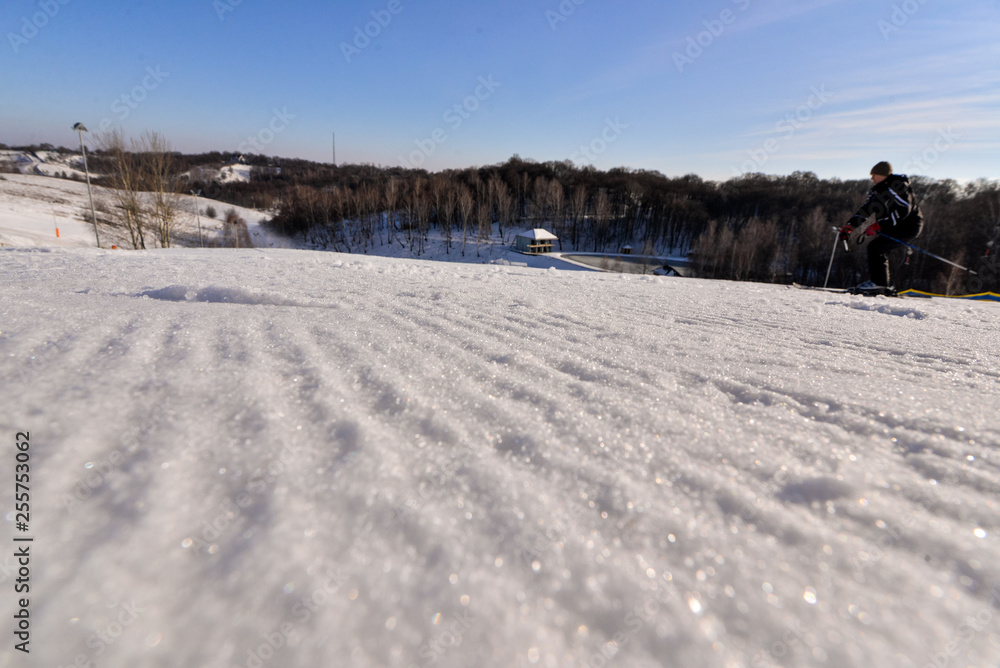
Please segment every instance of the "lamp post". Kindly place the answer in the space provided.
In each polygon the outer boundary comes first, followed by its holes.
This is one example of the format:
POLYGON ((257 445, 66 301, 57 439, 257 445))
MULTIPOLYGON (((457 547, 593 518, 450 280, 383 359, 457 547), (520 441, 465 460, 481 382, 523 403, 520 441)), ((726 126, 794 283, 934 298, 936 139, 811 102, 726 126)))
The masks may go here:
POLYGON ((93 200, 91 184, 87 162, 86 152, 82 134, 88 131, 83 124, 78 122, 73 126, 73 130, 77 131, 80 137, 81 150, 83 156, 89 200, 91 209, 97 247, 100 248, 100 243, 96 218, 96 213, 93 200))
POLYGON ((198 222, 199 236, 200 244, 202 248, 204 247, 201 224, 200 223, 200 214, 199 197, 201 194, 201 190, 190 190, 190 193, 195 196, 196 204, 195 210, 196 216, 198 222))

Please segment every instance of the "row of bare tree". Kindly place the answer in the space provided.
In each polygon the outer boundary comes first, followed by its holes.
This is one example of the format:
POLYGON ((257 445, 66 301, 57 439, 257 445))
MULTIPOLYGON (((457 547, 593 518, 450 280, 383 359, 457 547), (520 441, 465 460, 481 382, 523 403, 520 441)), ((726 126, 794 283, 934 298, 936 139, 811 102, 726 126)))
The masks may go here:
MULTIPOLYGON (((690 256, 701 276, 741 280, 823 283, 838 229, 863 202, 870 184, 865 181, 823 180, 808 172, 784 176, 748 175, 720 183, 704 181, 695 176, 669 178, 654 172, 620 169, 602 172, 565 163, 535 163, 514 158, 499 166, 436 173, 370 168, 349 172, 327 184, 293 185, 280 195, 280 210, 273 222, 277 230, 338 251, 364 251, 377 244, 401 243, 421 255, 430 229, 438 229, 450 247, 465 255, 468 244, 525 228, 544 227, 558 235, 561 249, 613 253, 628 245, 645 255, 690 256)), ((1000 184, 986 180, 965 184, 914 177, 914 187, 927 222, 924 234, 914 243, 963 266, 983 268, 976 281, 968 281, 973 274, 956 275, 952 267, 923 254, 898 252, 896 275, 915 288, 943 290, 971 284, 996 287, 1000 280, 991 253, 1000 237, 1000 184)), ((831 284, 854 284, 865 278, 865 259, 861 253, 847 254, 839 250, 831 277, 831 284)))
POLYGON ((150 246, 168 247, 172 245, 173 227, 180 209, 179 183, 176 172, 175 156, 168 141, 158 132, 146 132, 137 139, 128 139, 119 129, 112 129, 98 136, 99 153, 96 162, 103 177, 101 182, 107 186, 108 201, 102 203, 102 211, 109 217, 105 222, 126 231, 128 239, 134 249, 144 249, 150 246))

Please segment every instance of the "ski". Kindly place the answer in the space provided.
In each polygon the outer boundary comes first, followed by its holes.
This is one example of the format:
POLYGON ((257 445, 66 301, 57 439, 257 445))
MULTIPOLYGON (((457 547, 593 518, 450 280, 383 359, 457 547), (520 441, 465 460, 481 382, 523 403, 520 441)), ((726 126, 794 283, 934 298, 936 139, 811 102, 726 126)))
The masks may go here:
POLYGON ((811 286, 792 282, 791 287, 802 289, 821 291, 838 294, 847 294, 850 292, 846 289, 840 288, 832 288, 817 286, 811 286))
POLYGON ((856 288, 844 289, 846 288, 831 288, 816 286, 812 286, 796 283, 792 283, 792 287, 803 289, 821 291, 836 294, 846 294, 862 296, 878 296, 897 297, 902 296, 894 290, 887 290, 883 288, 879 288, 870 290, 863 290, 856 288))

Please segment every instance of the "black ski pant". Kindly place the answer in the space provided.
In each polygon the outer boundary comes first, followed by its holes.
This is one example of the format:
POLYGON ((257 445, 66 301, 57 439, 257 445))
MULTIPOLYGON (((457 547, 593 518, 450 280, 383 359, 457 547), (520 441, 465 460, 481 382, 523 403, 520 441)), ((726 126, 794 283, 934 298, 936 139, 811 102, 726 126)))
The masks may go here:
POLYGON ((901 246, 901 242, 908 242, 919 235, 923 225, 919 222, 914 224, 902 224, 889 230, 883 230, 884 233, 897 240, 891 240, 885 236, 880 235, 868 244, 867 248, 870 280, 881 287, 888 287, 890 283, 889 252, 901 246))

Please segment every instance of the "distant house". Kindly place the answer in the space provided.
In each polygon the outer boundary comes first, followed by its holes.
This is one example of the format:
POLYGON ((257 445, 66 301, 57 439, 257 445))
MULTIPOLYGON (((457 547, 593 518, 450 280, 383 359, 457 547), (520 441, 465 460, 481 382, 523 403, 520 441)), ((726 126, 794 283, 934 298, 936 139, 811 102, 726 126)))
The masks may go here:
POLYGON ((536 254, 552 252, 554 244, 558 239, 556 236, 544 229, 537 228, 535 229, 518 234, 515 239, 515 250, 524 253, 536 254))

